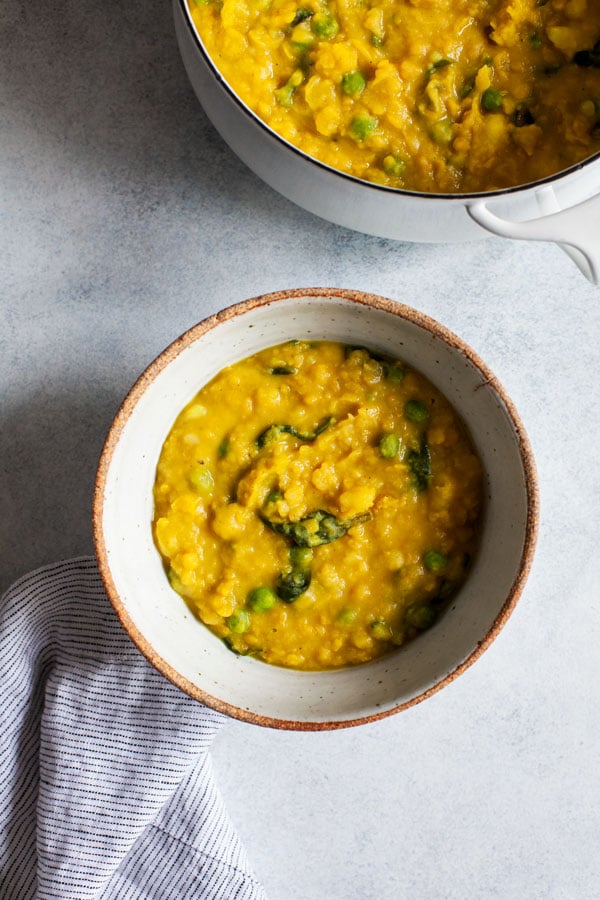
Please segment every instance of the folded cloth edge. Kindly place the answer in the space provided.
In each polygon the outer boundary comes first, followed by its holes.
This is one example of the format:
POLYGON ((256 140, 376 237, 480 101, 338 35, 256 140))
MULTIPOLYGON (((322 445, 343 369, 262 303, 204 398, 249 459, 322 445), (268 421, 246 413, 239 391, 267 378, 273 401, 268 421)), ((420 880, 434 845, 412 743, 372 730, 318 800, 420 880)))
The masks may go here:
POLYGON ((173 898, 187 880, 185 898, 263 900, 264 894, 251 872, 246 855, 229 820, 212 775, 207 749, 225 717, 189 698, 159 674, 134 647, 109 606, 94 557, 82 557, 45 565, 17 579, 0 601, 0 725, 4 738, 0 756, 0 782, 8 799, 0 812, 0 886, 5 900, 114 898, 173 898), (166 853, 165 829, 176 845, 177 892, 163 878, 168 867, 160 865, 160 852, 166 853))

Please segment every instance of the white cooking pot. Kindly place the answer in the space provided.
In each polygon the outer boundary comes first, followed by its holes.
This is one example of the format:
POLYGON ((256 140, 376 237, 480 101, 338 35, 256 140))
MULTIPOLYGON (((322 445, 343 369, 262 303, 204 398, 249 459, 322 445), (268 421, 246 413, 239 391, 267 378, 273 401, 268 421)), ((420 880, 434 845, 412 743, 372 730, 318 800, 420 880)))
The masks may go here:
POLYGON ((399 190, 356 179, 310 157, 278 135, 244 104, 228 85, 210 58, 196 30, 185 0, 173 0, 176 34, 184 64, 194 90, 211 121, 231 148, 261 179, 296 204, 334 223, 369 234, 402 241, 427 242, 461 242, 480 239, 490 233, 510 238, 556 242, 569 254, 587 278, 595 284, 600 283, 600 153, 551 177, 526 185, 499 191, 471 194, 430 194, 399 190))

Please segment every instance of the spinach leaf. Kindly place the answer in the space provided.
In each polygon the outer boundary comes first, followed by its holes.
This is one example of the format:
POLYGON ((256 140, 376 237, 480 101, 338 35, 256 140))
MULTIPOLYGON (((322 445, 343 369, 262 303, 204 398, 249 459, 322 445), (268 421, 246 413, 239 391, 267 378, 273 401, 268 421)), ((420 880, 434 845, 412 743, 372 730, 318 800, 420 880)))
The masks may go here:
POLYGON ((413 481, 418 491, 424 491, 428 486, 429 480, 431 473, 431 460, 429 448, 425 438, 423 436, 419 450, 410 450, 406 458, 408 464, 413 476, 413 481))
POLYGON ((371 513, 366 513, 355 516, 347 520, 338 519, 332 514, 324 510, 316 510, 297 522, 291 522, 270 520, 263 513, 259 515, 264 524, 275 532, 287 538, 298 547, 315 547, 332 542, 344 536, 351 527, 371 519, 371 513))
POLYGON ((312 442, 331 425, 336 421, 332 415, 322 420, 315 428, 312 432, 300 432, 295 427, 288 424, 274 424, 268 427, 261 432, 256 439, 256 444, 259 450, 263 448, 272 441, 277 440, 285 434, 291 435, 304 442, 312 442))
POLYGON ((307 590, 311 582, 311 572, 307 569, 305 570, 293 569, 289 572, 281 575, 278 580, 276 587, 276 592, 279 598, 285 602, 291 603, 307 590))

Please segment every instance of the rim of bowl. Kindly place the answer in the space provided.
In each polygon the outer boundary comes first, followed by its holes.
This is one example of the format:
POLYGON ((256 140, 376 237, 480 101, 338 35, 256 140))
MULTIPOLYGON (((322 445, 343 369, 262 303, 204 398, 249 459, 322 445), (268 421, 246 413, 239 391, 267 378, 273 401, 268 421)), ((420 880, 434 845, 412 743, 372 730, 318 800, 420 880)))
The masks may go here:
POLYGON ((184 17, 196 44, 213 75, 226 91, 239 108, 263 130, 283 145, 306 161, 326 171, 349 181, 380 191, 406 196, 428 199, 453 199, 462 201, 498 197, 517 193, 550 184, 581 170, 596 161, 600 160, 600 150, 564 169, 533 181, 495 190, 461 193, 422 192, 376 184, 341 171, 308 154, 277 133, 242 100, 229 84, 212 59, 206 48, 193 20, 187 0, 178 0, 179 5, 183 10, 184 17))
POLYGON ((437 321, 409 306, 379 295, 350 289, 316 287, 288 289, 260 295, 232 305, 204 319, 177 338, 156 357, 138 378, 122 402, 110 427, 101 452, 94 486, 92 519, 94 543, 99 569, 107 595, 121 624, 139 650, 158 671, 182 691, 203 704, 229 716, 253 724, 285 730, 308 731, 332 730, 374 722, 420 703, 452 682, 478 659, 497 637, 513 611, 522 592, 531 568, 537 537, 539 521, 539 498, 537 472, 532 449, 520 416, 500 382, 483 361, 463 340, 437 321), (527 498, 527 512, 523 547, 519 567, 508 595, 490 628, 469 655, 441 680, 415 697, 384 711, 341 721, 297 721, 264 716, 223 701, 205 691, 184 677, 160 656, 134 623, 119 595, 112 577, 103 529, 104 496, 108 471, 123 429, 136 405, 149 386, 182 351, 221 323, 260 307, 303 297, 333 298, 385 311, 404 319, 426 330, 463 355, 480 373, 504 404, 517 440, 524 472, 527 498))

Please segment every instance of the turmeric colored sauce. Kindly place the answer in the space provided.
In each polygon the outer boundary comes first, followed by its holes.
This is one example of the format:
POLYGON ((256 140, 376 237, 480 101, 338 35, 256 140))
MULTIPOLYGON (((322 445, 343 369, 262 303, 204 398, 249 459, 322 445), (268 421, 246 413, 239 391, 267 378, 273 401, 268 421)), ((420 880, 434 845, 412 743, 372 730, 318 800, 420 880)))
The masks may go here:
POLYGON ((600 3, 589 0, 279 0, 189 0, 192 17, 210 56, 236 94, 276 132, 314 158, 351 175, 393 188, 442 193, 487 191, 522 184, 554 174, 600 150, 600 3))
POLYGON ((236 652, 251 655, 270 663, 301 669, 328 669, 367 661, 400 646, 431 626, 464 579, 477 542, 482 476, 479 460, 459 418, 446 400, 426 379, 401 363, 337 343, 293 341, 261 352, 221 371, 180 413, 163 447, 156 473, 154 535, 173 588, 182 595, 195 614, 236 652))

